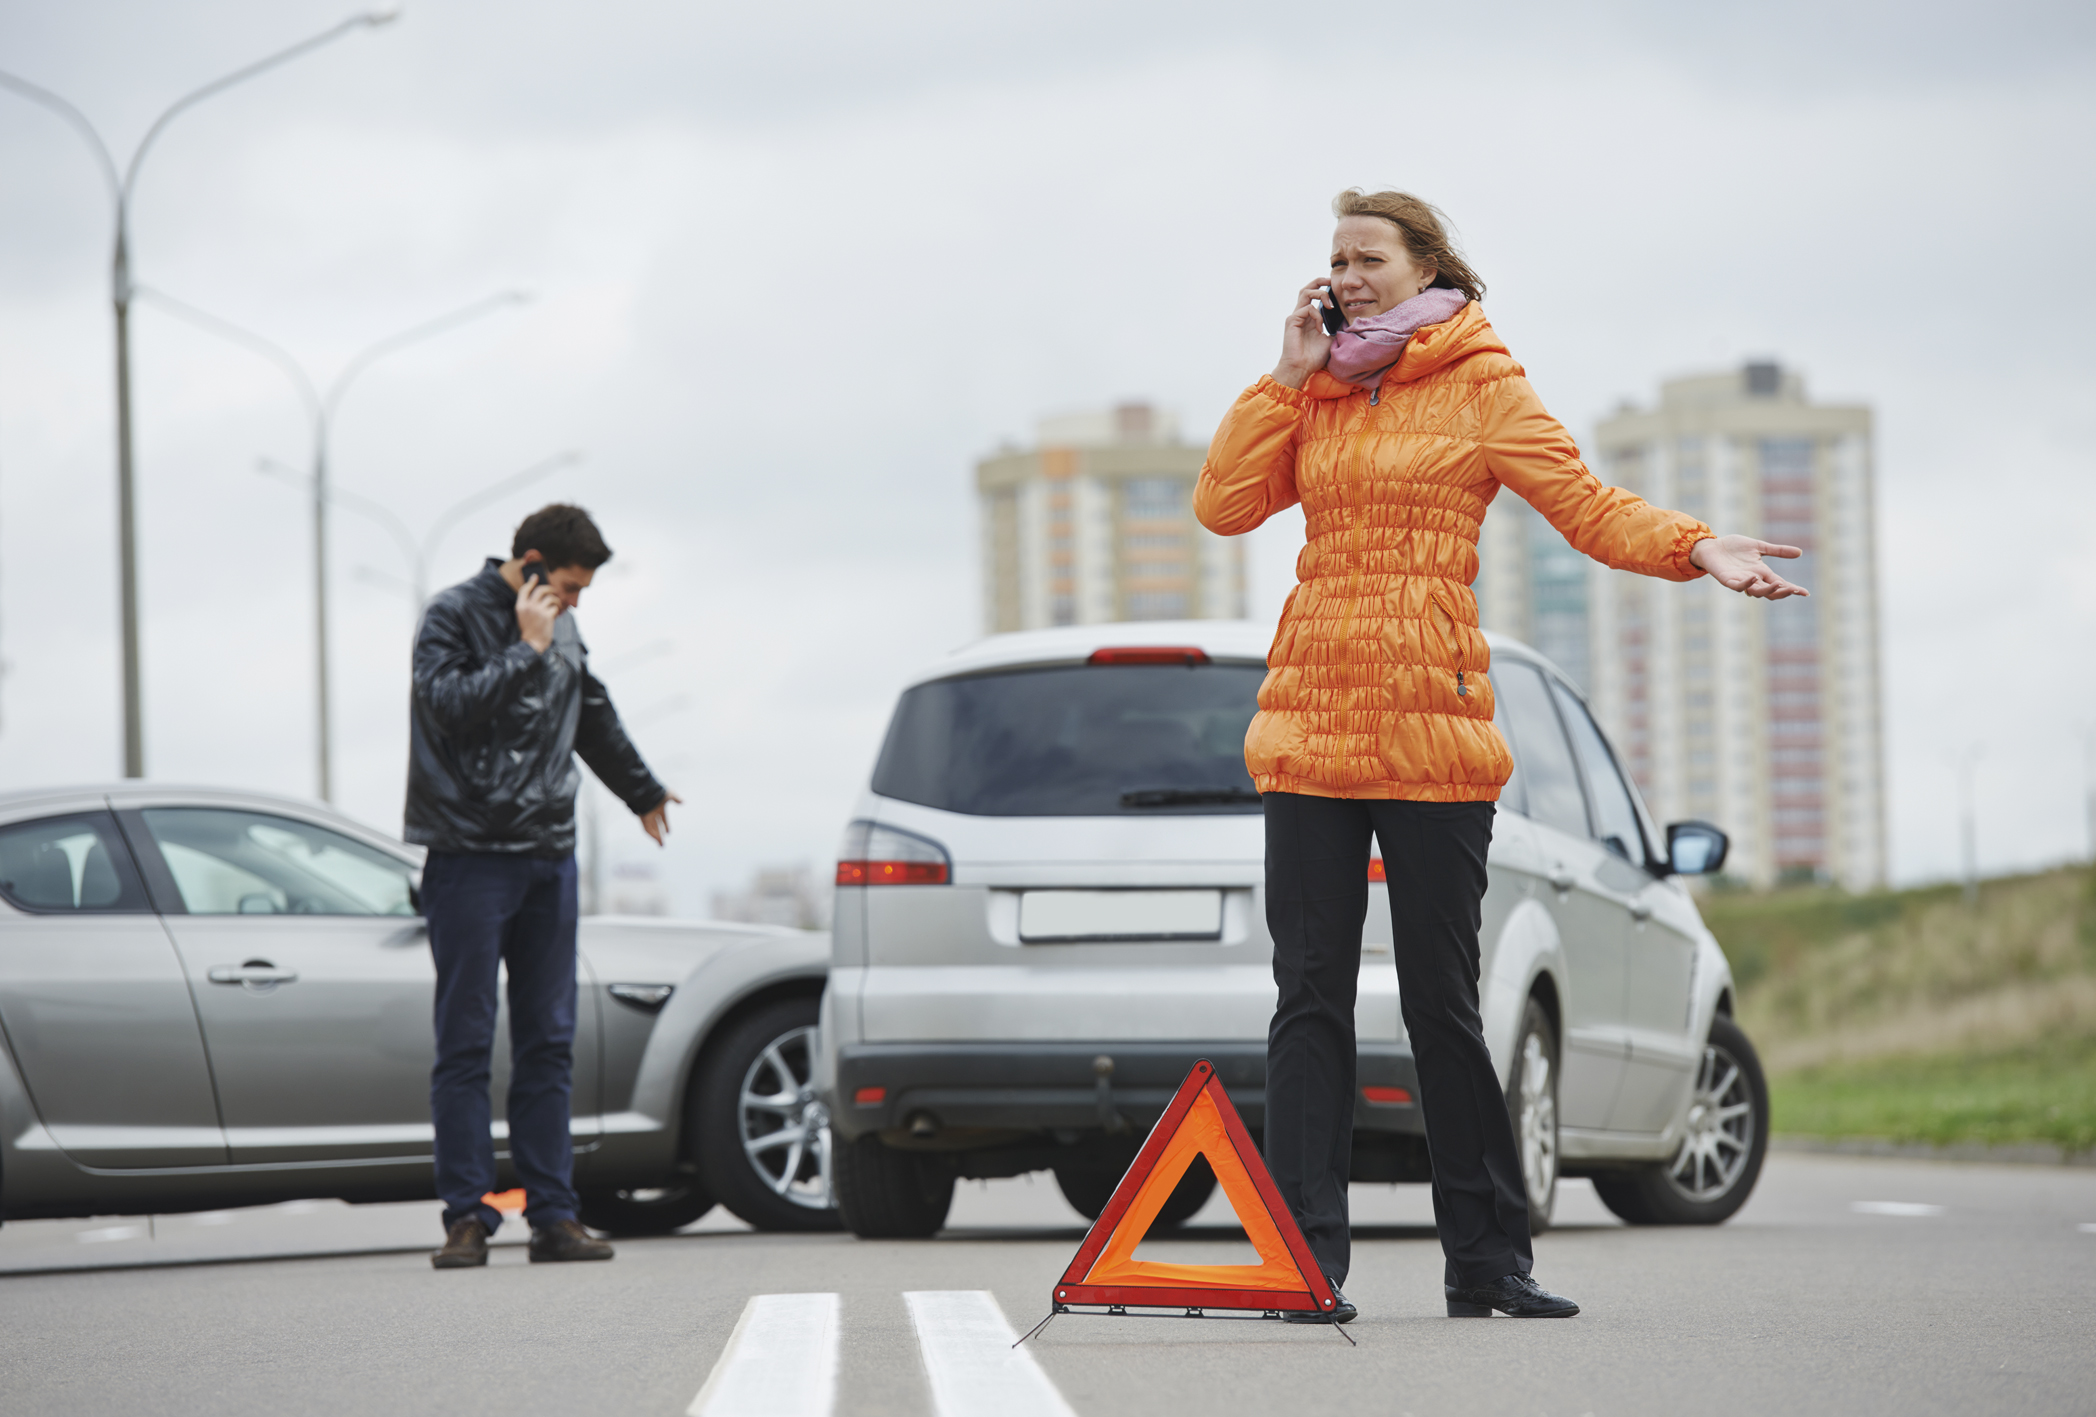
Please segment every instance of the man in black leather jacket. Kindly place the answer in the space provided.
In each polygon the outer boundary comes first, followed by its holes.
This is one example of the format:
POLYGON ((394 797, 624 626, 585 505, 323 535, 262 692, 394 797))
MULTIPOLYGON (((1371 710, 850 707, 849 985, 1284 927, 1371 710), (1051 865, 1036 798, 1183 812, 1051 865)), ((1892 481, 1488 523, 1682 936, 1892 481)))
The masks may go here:
POLYGON ((424 611, 415 650, 405 839, 429 848, 420 894, 436 967, 436 1059, 431 1089, 437 1191, 445 1203, 446 1244, 431 1257, 439 1269, 485 1264, 488 1237, 502 1219, 482 1198, 497 1183, 491 1129, 490 1079, 499 965, 507 965, 513 1066, 507 1106, 510 1157, 526 1195, 532 1262, 612 1258, 612 1248, 581 1227, 571 1181, 570 1098, 576 995, 577 887, 574 804, 581 777, 576 755, 637 815, 658 846, 666 836, 670 794, 648 769, 625 733, 603 685, 591 675, 571 611, 610 552, 586 512, 556 503, 531 515, 517 528, 509 561, 490 559, 478 575, 435 596, 424 611))

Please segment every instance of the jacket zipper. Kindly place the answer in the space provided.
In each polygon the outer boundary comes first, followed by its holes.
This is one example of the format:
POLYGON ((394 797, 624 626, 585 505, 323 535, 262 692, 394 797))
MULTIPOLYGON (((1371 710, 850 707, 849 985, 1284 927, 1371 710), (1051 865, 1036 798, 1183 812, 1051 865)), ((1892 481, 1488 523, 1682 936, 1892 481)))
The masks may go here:
POLYGON ((1443 604, 1439 596, 1429 593, 1430 604, 1446 618, 1448 625, 1447 641, 1456 664, 1456 693, 1459 698, 1469 697, 1465 681, 1464 657, 1453 616, 1443 604))

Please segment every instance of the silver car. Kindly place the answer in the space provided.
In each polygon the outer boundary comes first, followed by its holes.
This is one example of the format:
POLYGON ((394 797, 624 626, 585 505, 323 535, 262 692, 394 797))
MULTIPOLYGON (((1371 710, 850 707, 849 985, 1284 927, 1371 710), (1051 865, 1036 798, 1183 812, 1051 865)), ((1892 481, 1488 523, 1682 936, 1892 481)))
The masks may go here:
MULTIPOLYGON (((432 1196, 430 1104, 433 969, 416 895, 422 853, 314 804, 240 792, 132 784, 0 794, 0 1212, 9 1218, 187 1211, 318 1196, 371 1202, 432 1196)), ((695 1221, 718 1202, 760 1229, 833 1229, 826 1114, 811 1085, 813 1033, 830 950, 821 935, 754 925, 586 916, 581 924, 573 1108, 575 1172, 585 1223, 620 1234, 665 1231, 695 1221)), ((498 1029, 494 1098, 499 1155, 509 1044, 498 1029)))
MULTIPOLYGON (((1195 1060, 1210 1058, 1250 1127, 1262 1127, 1266 1033, 1275 999, 1264 911, 1261 803, 1243 766, 1242 744, 1265 668, 1266 630, 1239 622, 1075 626, 991 637, 927 669, 904 691, 840 854, 832 979, 824 1000, 820 1081, 834 1117, 837 1205, 860 1236, 928 1235, 943 1222, 955 1180, 1050 1170, 1074 1207, 1096 1217, 1143 1136, 1195 1060)), ((1560 1175, 1589 1175, 1607 1205, 1633 1223, 1716 1223, 1735 1213, 1755 1184, 1767 1138, 1768 1096, 1750 1043, 1734 1021, 1732 975, 1681 879, 1723 863, 1724 833, 1698 822, 1657 831, 1579 695, 1546 661, 1518 642, 1492 639, 1496 712, 1518 762, 1496 816, 1481 940, 1481 1019, 1517 1131, 1535 1226, 1548 1225, 1560 1175)), ((1380 860, 1373 860, 1359 990, 1353 1179, 1389 1182, 1428 1180, 1418 1084, 1401 1016, 1380 860)), ((1187 1175, 1161 1219, 1180 1222, 1198 1210, 1215 1183, 1203 1165, 1187 1175)))

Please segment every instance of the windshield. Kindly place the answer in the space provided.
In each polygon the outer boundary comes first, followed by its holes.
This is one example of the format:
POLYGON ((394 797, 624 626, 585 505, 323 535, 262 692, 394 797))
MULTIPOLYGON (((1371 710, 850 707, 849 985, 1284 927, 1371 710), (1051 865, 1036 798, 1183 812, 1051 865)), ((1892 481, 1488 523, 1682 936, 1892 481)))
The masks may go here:
POLYGON ((1257 664, 1071 666, 1020 670, 936 681, 911 688, 901 698, 874 772, 873 791, 884 796, 951 811, 986 816, 1082 816, 1257 812, 1261 803, 1243 762, 1243 743, 1265 670, 1257 664))

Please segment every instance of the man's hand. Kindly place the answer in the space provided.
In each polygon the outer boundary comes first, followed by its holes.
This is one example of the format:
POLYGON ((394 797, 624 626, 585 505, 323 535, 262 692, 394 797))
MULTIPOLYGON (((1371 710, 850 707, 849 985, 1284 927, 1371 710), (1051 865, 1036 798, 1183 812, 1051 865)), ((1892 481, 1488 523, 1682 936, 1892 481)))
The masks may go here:
POLYGON ((1701 540, 1691 550, 1690 561, 1727 588, 1755 598, 1779 599, 1791 596, 1810 596, 1807 590, 1783 579, 1764 563, 1764 557, 1798 558, 1803 553, 1798 547, 1774 544, 1741 534, 1701 540))
POLYGON ((670 830, 667 813, 668 806, 672 803, 682 804, 682 798, 671 792, 652 810, 644 815, 641 820, 642 827, 658 846, 664 846, 670 830))
POLYGON ((515 612, 522 639, 539 653, 544 654, 552 642, 555 623, 563 609, 560 596, 545 583, 527 579, 518 594, 515 612))

